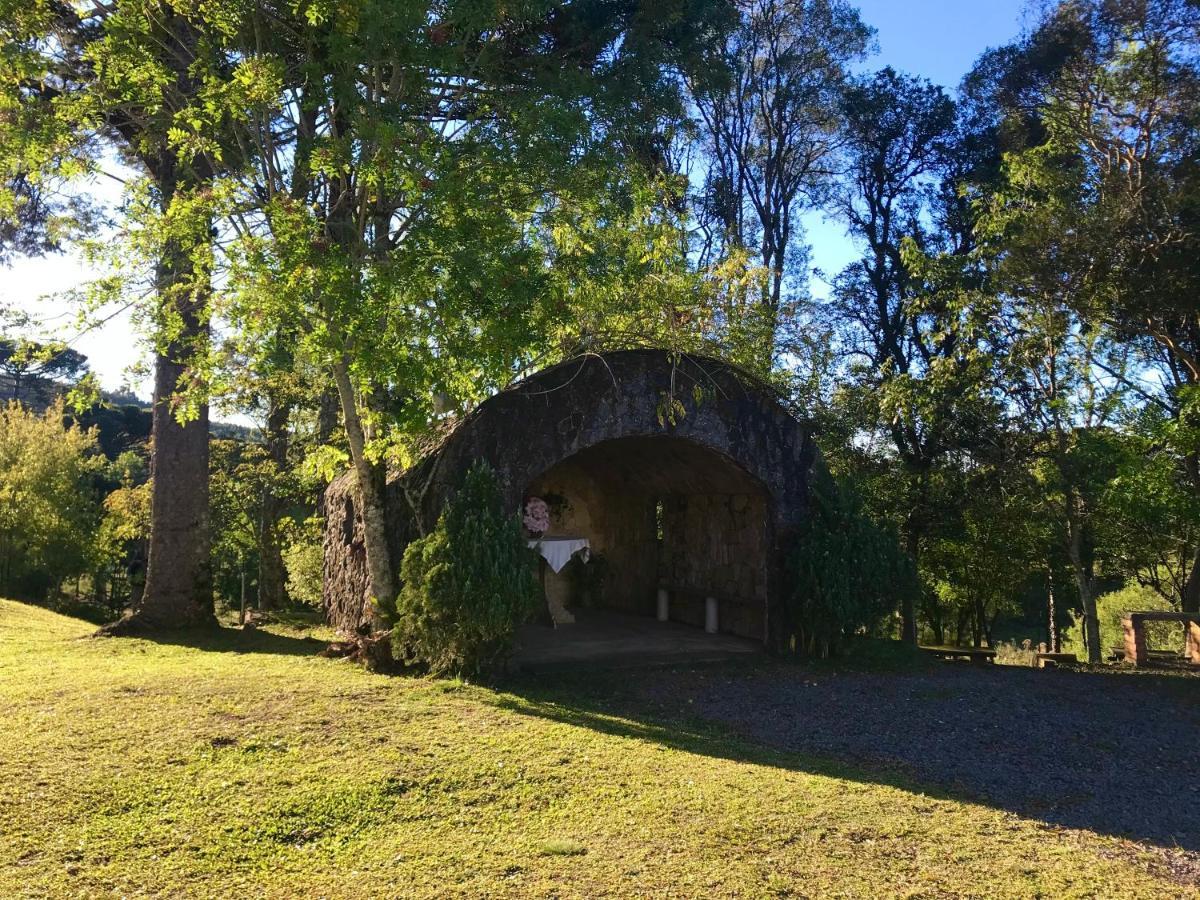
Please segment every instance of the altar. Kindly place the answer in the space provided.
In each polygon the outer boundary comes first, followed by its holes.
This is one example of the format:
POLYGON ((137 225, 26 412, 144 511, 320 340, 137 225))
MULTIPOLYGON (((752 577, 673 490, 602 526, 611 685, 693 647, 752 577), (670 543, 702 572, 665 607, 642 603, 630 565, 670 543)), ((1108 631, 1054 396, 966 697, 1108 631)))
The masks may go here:
POLYGON ((576 557, 585 565, 590 557, 590 542, 588 538, 575 536, 543 536, 529 539, 528 546, 538 552, 541 559, 540 579, 551 618, 555 626, 575 623, 575 618, 565 607, 561 592, 547 589, 546 569, 549 568, 556 576, 576 557))

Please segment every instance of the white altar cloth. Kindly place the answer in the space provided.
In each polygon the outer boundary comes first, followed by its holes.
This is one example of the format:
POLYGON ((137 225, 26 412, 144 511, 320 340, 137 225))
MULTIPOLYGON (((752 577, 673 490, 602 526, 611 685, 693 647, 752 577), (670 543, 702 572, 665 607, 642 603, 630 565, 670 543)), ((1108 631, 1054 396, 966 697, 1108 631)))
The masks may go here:
POLYGON ((590 555, 590 542, 587 538, 571 537, 544 537, 529 540, 528 546, 537 550, 542 557, 546 560, 553 572, 558 573, 565 567, 572 557, 578 554, 586 564, 590 555))

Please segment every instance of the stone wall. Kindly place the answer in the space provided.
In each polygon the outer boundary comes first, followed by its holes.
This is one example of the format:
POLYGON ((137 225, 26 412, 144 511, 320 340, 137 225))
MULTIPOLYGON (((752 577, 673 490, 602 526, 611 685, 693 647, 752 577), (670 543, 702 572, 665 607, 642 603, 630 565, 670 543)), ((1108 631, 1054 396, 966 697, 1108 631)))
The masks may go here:
POLYGON ((663 501, 664 521, 660 578, 671 594, 671 618, 701 627, 705 624, 705 597, 715 597, 718 602, 720 631, 765 640, 765 615, 768 592, 768 519, 765 499, 758 494, 734 494, 687 494, 670 496, 663 501))

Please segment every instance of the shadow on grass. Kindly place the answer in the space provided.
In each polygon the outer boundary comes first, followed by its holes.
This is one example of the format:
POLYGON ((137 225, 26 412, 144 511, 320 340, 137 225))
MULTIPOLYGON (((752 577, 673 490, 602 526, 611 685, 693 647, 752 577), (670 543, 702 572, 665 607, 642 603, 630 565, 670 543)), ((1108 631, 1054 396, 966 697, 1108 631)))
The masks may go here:
POLYGON ((247 629, 219 626, 212 628, 158 632, 136 635, 138 639, 169 646, 184 647, 209 652, 248 654, 264 654, 288 656, 314 656, 327 648, 330 641, 308 636, 282 634, 264 629, 247 629))
POLYGON ((522 674, 506 681, 495 701, 505 709, 618 736, 646 740, 686 752, 893 787, 941 799, 979 803, 1056 825, 1120 837, 1187 853, 1172 864, 1188 883, 1200 883, 1200 787, 1195 768, 1200 737, 1200 680, 1098 673, 944 666, 889 675, 880 671, 835 672, 827 668, 765 661, 686 668, 618 672, 556 673, 552 681, 522 674))

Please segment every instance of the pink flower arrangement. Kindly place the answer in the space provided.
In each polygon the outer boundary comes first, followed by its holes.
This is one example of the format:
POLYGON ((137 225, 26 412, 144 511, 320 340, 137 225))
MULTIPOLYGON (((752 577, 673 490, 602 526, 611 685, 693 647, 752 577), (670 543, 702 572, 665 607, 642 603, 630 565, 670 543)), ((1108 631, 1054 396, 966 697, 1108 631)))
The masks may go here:
POLYGON ((531 534, 538 535, 544 534, 550 528, 550 513, 549 508, 545 501, 537 497, 532 497, 526 503, 524 508, 523 525, 531 534))

